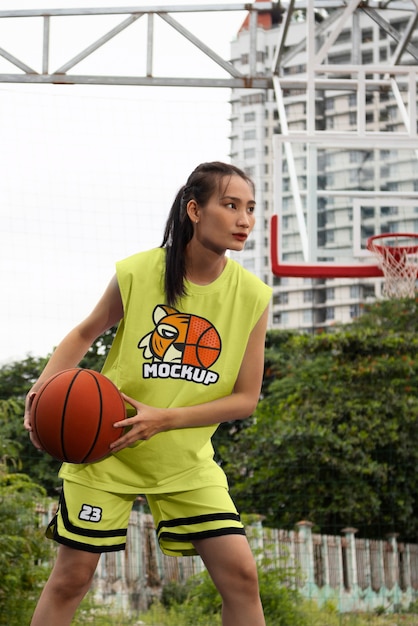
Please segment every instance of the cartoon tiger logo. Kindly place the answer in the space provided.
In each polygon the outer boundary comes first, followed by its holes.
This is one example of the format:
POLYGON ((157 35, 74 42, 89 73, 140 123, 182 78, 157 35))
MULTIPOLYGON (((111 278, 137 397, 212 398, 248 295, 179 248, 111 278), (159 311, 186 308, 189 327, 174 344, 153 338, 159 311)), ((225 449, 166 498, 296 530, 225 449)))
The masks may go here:
MULTIPOLYGON (((144 359, 152 359, 152 364, 171 364, 160 368, 144 367, 144 376, 167 377, 188 379, 207 384, 215 382, 215 378, 206 376, 208 370, 217 360, 221 352, 221 339, 215 327, 206 319, 192 314, 182 313, 175 309, 166 305, 157 305, 153 312, 154 329, 139 341, 138 348, 143 350, 144 359)), ((216 381, 219 375, 215 375, 216 381)))

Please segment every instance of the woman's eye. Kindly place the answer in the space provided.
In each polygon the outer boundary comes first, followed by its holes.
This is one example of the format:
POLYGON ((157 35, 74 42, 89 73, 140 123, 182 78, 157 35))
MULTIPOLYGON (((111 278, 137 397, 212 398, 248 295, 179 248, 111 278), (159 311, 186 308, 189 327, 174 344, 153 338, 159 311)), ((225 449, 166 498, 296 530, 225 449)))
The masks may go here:
POLYGON ((226 207, 234 209, 235 207, 235 203, 231 202, 227 204, 226 207))

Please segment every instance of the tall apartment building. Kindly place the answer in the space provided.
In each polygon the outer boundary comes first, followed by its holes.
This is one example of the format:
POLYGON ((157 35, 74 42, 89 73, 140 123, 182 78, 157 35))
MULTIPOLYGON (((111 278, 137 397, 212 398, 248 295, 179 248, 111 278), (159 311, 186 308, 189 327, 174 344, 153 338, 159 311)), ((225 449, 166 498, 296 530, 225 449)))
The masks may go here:
MULTIPOLYGON (((409 97, 373 83, 377 66, 384 66, 397 53, 399 41, 389 35, 381 23, 360 10, 341 32, 328 53, 326 63, 341 66, 342 84, 350 78, 344 69, 358 63, 365 68, 363 119, 359 116, 359 91, 345 85, 340 89, 318 89, 315 93, 315 129, 329 134, 353 131, 360 122, 372 138, 370 142, 358 141, 346 146, 319 144, 315 151, 315 232, 310 234, 317 252, 316 260, 349 263, 365 262, 365 242, 369 236, 385 232, 418 232, 418 152, 390 138, 401 136, 407 122, 397 99, 409 97), (387 132, 388 142, 380 140, 383 132, 387 132), (373 68, 369 75, 365 69, 372 64, 373 68)), ((257 189, 257 221, 255 230, 243 253, 232 256, 274 288, 270 328, 297 329, 311 332, 339 322, 346 323, 361 314, 361 304, 382 294, 382 279, 324 279, 273 277, 270 263, 270 217, 279 206, 281 235, 281 255, 284 262, 302 262, 302 242, 297 226, 298 219, 288 160, 273 150, 274 138, 282 133, 275 91, 236 89, 232 91, 230 153, 232 162, 244 168, 254 178, 257 189)), ((258 14, 256 71, 261 75, 270 71, 283 25, 279 13, 268 11, 258 14)), ((281 69, 281 75, 306 79, 308 68, 307 48, 300 44, 306 39, 305 15, 297 11, 285 38, 287 49, 297 46, 281 69)), ((283 96, 289 133, 306 130, 308 114, 306 92, 295 84, 295 88, 285 89, 283 96)), ((306 144, 300 142, 294 145, 293 155, 303 210, 309 226, 307 181, 312 172, 306 144)), ((249 66, 249 21, 245 20, 231 47, 231 60, 244 75, 249 66)), ((410 13, 400 10, 385 11, 384 19, 396 33, 405 33, 411 28, 410 13)), ((415 32, 409 33, 413 55, 406 54, 406 65, 417 66, 413 46, 418 49, 418 30, 414 23, 415 32)), ((405 106, 417 107, 416 87, 410 74, 409 78, 412 96, 405 106)), ((320 27, 325 14, 318 12, 317 19, 320 27)), ((416 111, 411 117, 416 125, 416 111)))

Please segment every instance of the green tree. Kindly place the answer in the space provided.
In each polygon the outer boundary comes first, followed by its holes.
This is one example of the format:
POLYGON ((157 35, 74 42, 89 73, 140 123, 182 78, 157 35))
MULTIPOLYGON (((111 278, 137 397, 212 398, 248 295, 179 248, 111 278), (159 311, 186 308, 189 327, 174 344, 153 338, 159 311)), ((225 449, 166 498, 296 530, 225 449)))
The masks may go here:
POLYGON ((49 495, 56 496, 61 482, 57 475, 61 463, 46 454, 38 451, 31 443, 28 432, 23 427, 24 399, 16 400, 12 398, 8 400, 0 400, 0 428, 2 443, 0 444, 1 456, 5 465, 11 469, 16 469, 30 476, 33 482, 43 486, 49 495))
POLYGON ((416 325, 416 301, 405 301, 372 306, 362 320, 352 326, 316 336, 269 333, 264 396, 252 422, 228 448, 221 451, 238 507, 265 515, 267 525, 292 527, 300 519, 310 519, 324 532, 338 532, 343 526, 354 525, 363 535, 374 536, 396 531, 405 539, 417 537, 418 483, 415 470, 418 460, 418 452, 415 439, 418 423, 418 341, 414 332, 416 325), (389 320, 396 315, 397 330, 393 331, 389 320), (401 324, 399 311, 404 311, 401 324))
POLYGON ((80 363, 80 367, 97 371, 101 371, 108 353, 116 333, 117 327, 115 326, 108 330, 95 341, 89 349, 87 353, 80 363))
MULTIPOLYGON (((0 626, 17 626, 28 623, 37 598, 47 576, 46 564, 51 556, 49 542, 44 541, 42 531, 38 528, 39 524, 38 507, 45 504, 45 492, 32 482, 29 477, 23 474, 10 472, 4 463, 0 463, 0 626)), ((7 451, 5 456, 11 456, 7 451)))
POLYGON ((11 398, 20 399, 24 397, 29 389, 38 378, 47 361, 47 357, 40 358, 28 355, 24 360, 12 362, 4 365, 0 368, 0 400, 7 400, 11 398))

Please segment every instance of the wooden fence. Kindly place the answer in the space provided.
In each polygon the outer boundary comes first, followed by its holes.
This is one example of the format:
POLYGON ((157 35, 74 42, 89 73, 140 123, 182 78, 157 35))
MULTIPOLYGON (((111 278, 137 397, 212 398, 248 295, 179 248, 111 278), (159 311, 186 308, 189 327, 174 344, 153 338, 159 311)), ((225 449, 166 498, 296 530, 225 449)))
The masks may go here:
MULTIPOLYGON (((313 534, 311 522, 301 521, 294 531, 264 528, 258 522, 246 528, 251 546, 262 567, 280 567, 287 585, 298 588, 304 597, 315 600, 319 605, 331 601, 340 612, 359 611, 370 611, 380 607, 390 610, 407 607, 418 598, 418 545, 398 542, 395 533, 385 540, 356 539, 354 528, 343 529, 342 536, 313 534)), ((166 557, 159 549, 154 528, 152 516, 139 510, 133 510, 130 519, 126 550, 121 552, 105 553, 101 556, 95 577, 93 587, 96 600, 103 604, 108 604, 127 611, 146 610, 152 599, 159 596, 164 585, 171 581, 184 582, 191 576, 205 570, 200 557, 166 557)), ((44 524, 52 514, 44 512, 44 524)))

